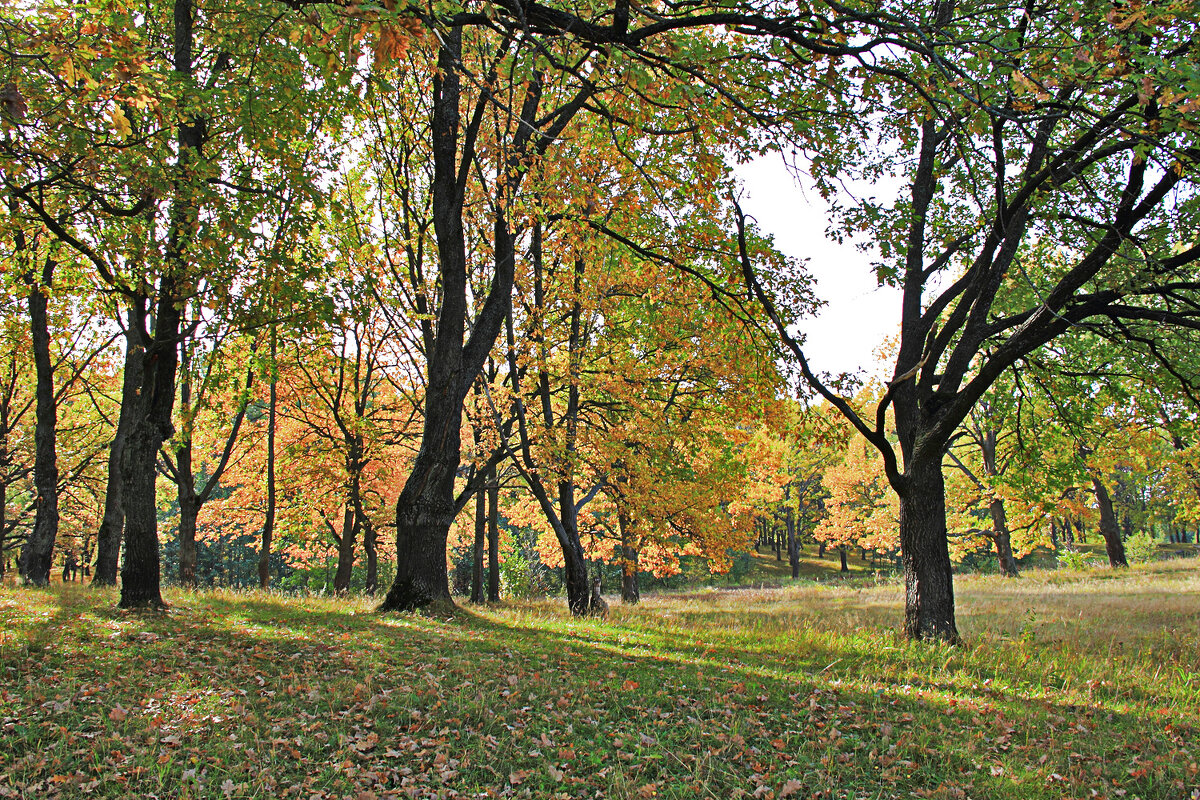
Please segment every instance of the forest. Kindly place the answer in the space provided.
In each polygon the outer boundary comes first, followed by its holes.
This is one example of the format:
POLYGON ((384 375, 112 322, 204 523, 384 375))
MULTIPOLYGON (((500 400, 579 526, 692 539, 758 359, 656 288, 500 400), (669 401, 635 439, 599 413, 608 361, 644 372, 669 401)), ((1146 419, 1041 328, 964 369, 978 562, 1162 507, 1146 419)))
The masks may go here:
MULTIPOLYGON (((437 0, 2 0, 0 10, 0 650, 16 691, 0 690, 4 730, 22 743, 0 761, 0 796, 167 791, 169 796, 278 796, 277 787, 248 776, 206 781, 182 755, 178 711, 149 712, 155 679, 95 717, 78 666, 192 671, 166 643, 208 641, 205 659, 249 670, 238 636, 275 655, 242 677, 264 687, 296 652, 365 672, 352 681, 292 673, 262 700, 190 696, 251 727, 255 748, 307 756, 306 745, 253 726, 294 714, 271 706, 275 691, 314 701, 326 684, 373 722, 320 733, 348 761, 303 796, 456 796, 500 791, 433 742, 447 729, 470 732, 475 755, 524 729, 518 704, 500 728, 472 726, 488 699, 440 694, 447 724, 410 684, 369 692, 391 648, 433 686, 504 667, 506 646, 522 667, 488 685, 516 703, 538 664, 583 696, 603 682, 635 697, 642 738, 612 745, 606 708, 504 747, 503 795, 563 796, 952 797, 1200 796, 1196 751, 1181 742, 1200 715, 1195 618, 1200 543, 1200 7, 1196 0, 650 0, 437 0), (1124 719, 1107 743, 1064 728, 1075 766, 970 757, 977 784, 909 768, 948 742, 892 735, 931 705, 863 723, 856 709, 943 675, 950 706, 984 707, 1049 679, 1026 670, 1078 660, 1041 712, 1013 699, 1027 726, 1060 725, 1050 703, 1124 719), (782 248, 747 208, 746 164, 775 163, 823 218, 812 236, 849 247, 845 264, 895 294, 897 324, 871 363, 818 368, 803 327, 826 306, 808 251, 782 248), (729 697, 761 683, 718 734, 736 779, 714 770, 715 751, 656 731, 671 679, 629 667, 633 658, 693 665, 729 697), (65 766, 80 726, 133 727, 162 746, 115 763, 123 737, 106 746, 120 787, 65 766), (826 749, 783 763, 797 730, 756 731, 755 706, 809 710, 826 749), (415 734, 386 751, 433 758, 416 783, 377 766, 361 781, 346 770, 384 751, 376 725, 415 734), (570 783, 565 729, 605 738, 590 778, 570 783), (1102 748, 1142 738, 1158 749, 1111 772, 1102 748), (308 625, 315 641, 362 638, 363 648, 279 644, 308 625), (439 653, 460 636, 471 651, 424 662, 405 634, 439 653), (51 747, 43 738, 60 715, 81 714, 51 747), (378 717, 394 690, 411 721, 378 717), (56 676, 33 692, 40 657, 56 676), (560 759, 527 765, 530 746, 560 759), (630 669, 606 671, 605 647, 630 669), (1173 592, 1181 618, 1156 605, 1173 592), (1101 665, 1128 642, 1128 662, 1101 665), (101 630, 130 652, 105 651, 101 630)), ((708 723, 709 699, 686 690, 682 702, 708 723)))

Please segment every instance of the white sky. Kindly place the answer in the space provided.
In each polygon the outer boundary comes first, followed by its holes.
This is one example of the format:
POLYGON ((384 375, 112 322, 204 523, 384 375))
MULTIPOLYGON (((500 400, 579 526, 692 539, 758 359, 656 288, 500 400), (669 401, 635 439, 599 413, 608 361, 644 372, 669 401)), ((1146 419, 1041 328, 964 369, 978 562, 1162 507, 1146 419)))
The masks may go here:
POLYGON ((878 287, 870 266, 870 254, 858 251, 852 243, 839 244, 826 237, 827 220, 825 203, 814 189, 799 186, 779 155, 769 155, 735 168, 746 190, 741 203, 746 214, 753 217, 764 232, 774 235, 776 245, 783 253, 799 259, 808 259, 807 267, 816 279, 815 294, 826 303, 817 317, 802 321, 799 327, 808 338, 804 351, 815 371, 832 373, 853 372, 863 367, 870 376, 882 371, 873 353, 886 337, 897 333, 900 314, 900 293, 896 288, 878 287))

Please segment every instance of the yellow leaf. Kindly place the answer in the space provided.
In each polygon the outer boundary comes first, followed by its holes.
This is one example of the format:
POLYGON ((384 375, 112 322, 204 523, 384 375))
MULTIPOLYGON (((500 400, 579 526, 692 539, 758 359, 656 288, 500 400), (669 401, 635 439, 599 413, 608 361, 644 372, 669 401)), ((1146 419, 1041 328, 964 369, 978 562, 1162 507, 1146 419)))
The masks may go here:
POLYGON ((72 60, 69 56, 65 61, 63 67, 63 76, 69 86, 74 87, 77 82, 77 76, 75 67, 72 60))
POLYGON ((120 106, 114 106, 110 116, 112 127, 122 137, 127 138, 132 135, 132 128, 129 120, 120 106))

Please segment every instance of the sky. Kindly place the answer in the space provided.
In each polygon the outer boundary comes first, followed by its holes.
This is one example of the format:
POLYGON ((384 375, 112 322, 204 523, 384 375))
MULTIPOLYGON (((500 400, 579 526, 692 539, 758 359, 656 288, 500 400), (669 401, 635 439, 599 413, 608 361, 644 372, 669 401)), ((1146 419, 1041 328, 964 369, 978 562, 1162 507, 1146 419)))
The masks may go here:
POLYGON ((799 185, 779 155, 768 155, 735 168, 744 185, 743 210, 755 219, 762 230, 774 236, 777 247, 788 256, 808 260, 807 268, 816 277, 816 295, 827 303, 816 318, 803 320, 799 327, 807 337, 805 354, 816 371, 836 373, 865 369, 868 376, 886 372, 873 353, 885 339, 898 331, 901 295, 896 288, 878 287, 870 268, 871 254, 861 252, 850 242, 839 244, 826 237, 827 217, 826 206, 817 191, 799 185))

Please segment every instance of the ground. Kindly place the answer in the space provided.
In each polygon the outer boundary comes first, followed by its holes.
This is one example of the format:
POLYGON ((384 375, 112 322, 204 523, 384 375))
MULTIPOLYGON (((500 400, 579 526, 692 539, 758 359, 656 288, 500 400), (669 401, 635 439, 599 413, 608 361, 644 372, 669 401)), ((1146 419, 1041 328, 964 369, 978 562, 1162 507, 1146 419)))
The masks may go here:
POLYGON ((114 594, 65 584, 43 590, 0 588, 0 797, 311 797, 780 798, 1200 798, 1200 563, 1194 558, 1119 571, 1029 572, 1019 581, 969 575, 956 582, 963 647, 906 643, 896 636, 903 592, 896 579, 767 589, 708 590, 651 598, 635 608, 613 604, 608 620, 572 620, 560 600, 482 608, 447 608, 421 615, 376 615, 367 601, 224 593, 168 593, 169 612, 119 612, 114 594))

